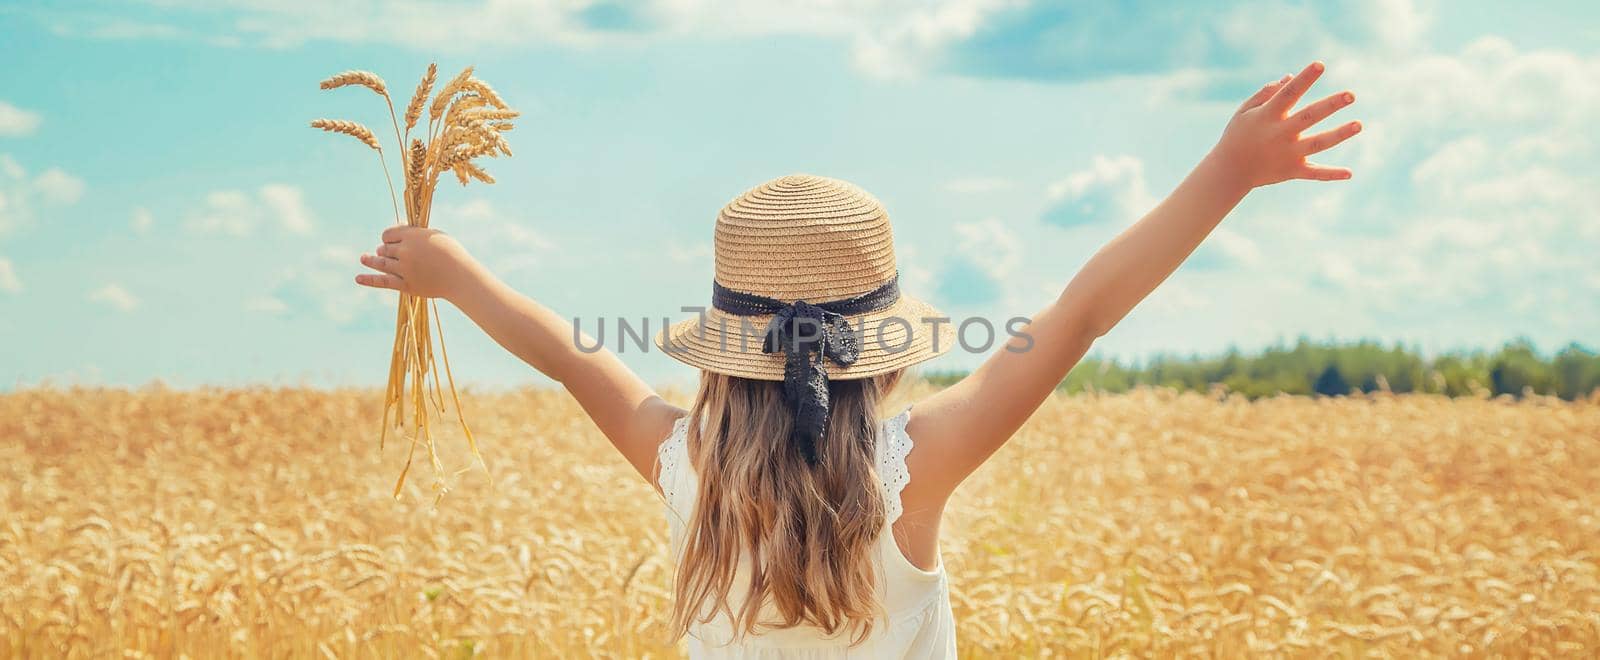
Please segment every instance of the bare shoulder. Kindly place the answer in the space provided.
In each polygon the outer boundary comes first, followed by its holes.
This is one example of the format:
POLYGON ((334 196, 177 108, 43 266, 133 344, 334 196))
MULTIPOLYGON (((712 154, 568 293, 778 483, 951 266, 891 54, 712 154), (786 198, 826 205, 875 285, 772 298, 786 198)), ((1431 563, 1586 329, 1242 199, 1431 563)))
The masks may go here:
POLYGON ((955 444, 953 429, 954 418, 950 399, 934 396, 917 402, 904 412, 908 417, 904 422, 904 433, 911 446, 905 459, 906 467, 911 477, 901 495, 907 512, 941 510, 960 479, 955 466, 947 456, 955 444))
POLYGON ((629 417, 630 421, 626 432, 614 440, 617 448, 625 458, 646 481, 654 485, 654 474, 660 446, 672 433, 676 423, 687 415, 687 411, 652 394, 638 403, 629 417))
POLYGON ((679 421, 685 419, 689 414, 688 410, 668 402, 660 397, 656 397, 646 401, 641 410, 641 420, 646 426, 645 437, 652 439, 653 443, 658 444, 666 439, 674 430, 679 421))

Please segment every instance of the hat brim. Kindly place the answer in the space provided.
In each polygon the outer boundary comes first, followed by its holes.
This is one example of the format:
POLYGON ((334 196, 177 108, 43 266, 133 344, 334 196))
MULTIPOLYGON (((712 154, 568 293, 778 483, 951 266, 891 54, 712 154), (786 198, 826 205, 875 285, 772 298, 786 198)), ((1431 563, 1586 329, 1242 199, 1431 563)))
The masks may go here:
MULTIPOLYGON (((946 353, 955 345, 955 330, 949 317, 923 301, 903 295, 896 303, 880 311, 847 318, 853 329, 862 334, 860 355, 852 365, 842 366, 830 360, 823 360, 829 379, 844 380, 867 378, 900 370, 946 353)), ((782 353, 762 353, 762 339, 773 315, 737 316, 712 307, 700 316, 673 324, 655 336, 656 345, 671 357, 692 366, 717 373, 757 380, 783 380, 785 359, 782 353)))

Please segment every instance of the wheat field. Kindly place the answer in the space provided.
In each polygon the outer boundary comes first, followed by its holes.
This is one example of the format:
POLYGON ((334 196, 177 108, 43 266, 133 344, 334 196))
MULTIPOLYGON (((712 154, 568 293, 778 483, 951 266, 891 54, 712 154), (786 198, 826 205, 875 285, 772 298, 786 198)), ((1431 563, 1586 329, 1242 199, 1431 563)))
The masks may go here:
MULTIPOLYGON (((426 469, 414 474, 401 502, 389 497, 405 447, 393 442, 380 454, 374 433, 383 395, 372 390, 254 389, 182 391, 29 388, 0 396, 0 647, 16 657, 678 657, 678 648, 664 639, 670 572, 660 505, 563 392, 537 389, 464 395, 495 484, 478 471, 453 477, 454 489, 435 507, 426 469)), ((1325 400, 1286 397, 1250 402, 1228 396, 1141 391, 1122 396, 1056 396, 952 500, 943 539, 963 657, 1236 656, 1358 657, 1463 656, 1595 657, 1600 643, 1600 401, 1452 399, 1407 395, 1325 400)), ((447 466, 469 465, 463 442, 442 441, 447 466)))

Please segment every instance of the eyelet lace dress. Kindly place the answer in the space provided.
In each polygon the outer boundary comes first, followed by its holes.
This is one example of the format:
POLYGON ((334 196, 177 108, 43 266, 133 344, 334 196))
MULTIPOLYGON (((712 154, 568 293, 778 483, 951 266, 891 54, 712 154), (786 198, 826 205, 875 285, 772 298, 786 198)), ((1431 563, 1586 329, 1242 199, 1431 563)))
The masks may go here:
MULTIPOLYGON (((900 494, 911 478, 905 461, 914 444, 906 432, 910 407, 880 425, 875 461, 882 480, 886 519, 876 547, 875 559, 880 565, 878 593, 888 617, 876 621, 870 635, 859 644, 851 647, 852 632, 844 630, 830 637, 817 628, 809 626, 764 631, 736 642, 726 615, 720 614, 710 622, 691 627, 687 640, 690 659, 754 658, 767 660, 878 659, 914 658, 918 660, 956 658, 955 625, 942 558, 931 571, 917 568, 901 553, 894 539, 891 526, 903 511, 900 494)), ((665 496, 673 557, 681 559, 687 522, 696 500, 697 481, 687 450, 687 418, 682 418, 659 447, 659 482, 665 496)), ((748 579, 748 558, 742 558, 731 594, 740 594, 748 579)))

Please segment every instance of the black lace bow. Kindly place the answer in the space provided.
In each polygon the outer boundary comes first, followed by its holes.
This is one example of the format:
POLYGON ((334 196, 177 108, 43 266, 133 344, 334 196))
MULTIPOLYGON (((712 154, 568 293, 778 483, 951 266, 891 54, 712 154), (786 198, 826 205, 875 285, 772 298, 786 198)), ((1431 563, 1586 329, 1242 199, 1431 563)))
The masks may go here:
POLYGON ((829 381, 825 365, 826 359, 846 368, 855 363, 861 354, 861 338, 845 317, 885 309, 899 299, 899 292, 896 277, 878 289, 852 298, 816 304, 801 300, 789 303, 772 298, 727 289, 714 281, 713 306, 731 314, 746 316, 773 314, 763 341, 763 353, 783 353, 785 357, 783 388, 784 399, 793 416, 791 439, 800 449, 806 461, 814 466, 819 460, 817 449, 826 432, 830 412, 829 381))

